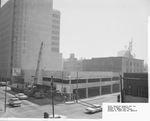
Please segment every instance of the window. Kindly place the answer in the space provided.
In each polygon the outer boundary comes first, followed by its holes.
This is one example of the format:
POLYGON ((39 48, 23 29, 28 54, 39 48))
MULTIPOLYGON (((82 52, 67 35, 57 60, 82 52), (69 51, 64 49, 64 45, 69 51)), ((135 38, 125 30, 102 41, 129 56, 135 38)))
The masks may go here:
POLYGON ((101 78, 102 83, 104 81, 111 81, 111 78, 101 78))
POLYGON ((56 14, 53 14, 51 15, 55 18, 60 18, 60 15, 56 14))
POLYGON ((78 83, 86 83, 86 79, 80 79, 79 78, 78 83))
POLYGON ((65 84, 69 84, 69 80, 63 80, 64 85, 65 84))
POLYGON ((52 35, 52 40, 58 40, 59 42, 59 37, 53 36, 52 35))
POLYGON ((55 48, 53 47, 50 49, 54 52, 59 52, 59 48, 55 48))
POLYGON ((51 44, 55 46, 59 46, 59 42, 52 42, 51 44))
POLYGON ((58 20, 52 19, 52 23, 59 24, 61 22, 58 20))
POLYGON ((100 82, 100 79, 88 79, 88 83, 99 82, 100 82))
POLYGON ((113 77, 112 80, 119 80, 121 78, 117 77, 113 77))
POLYGON ((56 25, 52 25, 52 28, 58 30, 60 29, 60 27, 56 25))
POLYGON ((71 84, 76 84, 77 82, 77 80, 71 80, 71 84))
POLYGON ((43 81, 51 81, 51 78, 47 77, 43 77, 43 81))
POLYGON ((52 30, 52 34, 59 35, 59 31, 56 31, 52 30))

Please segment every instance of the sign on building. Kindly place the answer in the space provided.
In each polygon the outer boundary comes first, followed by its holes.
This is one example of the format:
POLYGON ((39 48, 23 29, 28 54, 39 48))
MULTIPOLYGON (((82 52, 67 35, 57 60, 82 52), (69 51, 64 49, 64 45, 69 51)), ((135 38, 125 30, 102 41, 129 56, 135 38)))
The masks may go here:
POLYGON ((12 72, 12 76, 21 76, 21 69, 19 68, 13 68, 12 72))

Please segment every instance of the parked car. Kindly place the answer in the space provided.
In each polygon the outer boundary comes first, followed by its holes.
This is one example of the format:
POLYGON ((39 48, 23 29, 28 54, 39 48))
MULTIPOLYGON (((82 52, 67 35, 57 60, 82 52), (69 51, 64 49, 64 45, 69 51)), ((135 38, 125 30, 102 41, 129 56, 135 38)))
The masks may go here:
MULTIPOLYGON (((67 119, 68 117, 67 116, 54 114, 54 118, 57 119, 67 119)), ((49 115, 49 118, 53 118, 53 115, 49 115)))
POLYGON ((23 93, 17 93, 19 94, 15 94, 15 97, 19 98, 21 100, 27 99, 29 97, 23 93))
POLYGON ((8 101, 10 105, 15 107, 18 106, 18 107, 21 106, 21 100, 20 102, 19 98, 14 97, 8 100, 8 101))
POLYGON ((5 82, 0 82, 1 87, 2 86, 6 86, 7 83, 5 82))
POLYGON ((44 94, 39 92, 36 92, 33 97, 37 99, 41 99, 44 98, 44 94))
POLYGON ((102 110, 102 106, 95 104, 93 106, 86 108, 86 110, 88 113, 92 113, 101 112, 102 110))

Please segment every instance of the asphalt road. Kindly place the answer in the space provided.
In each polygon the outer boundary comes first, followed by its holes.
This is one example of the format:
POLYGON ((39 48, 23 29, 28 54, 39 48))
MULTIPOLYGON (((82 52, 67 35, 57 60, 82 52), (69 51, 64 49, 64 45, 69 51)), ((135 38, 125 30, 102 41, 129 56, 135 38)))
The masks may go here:
MULTIPOLYGON (((6 117, 23 118, 43 118, 44 114, 44 112, 48 112, 51 116, 52 114, 52 107, 51 105, 47 105, 41 106, 37 105, 26 100, 23 100, 22 102, 22 106, 20 107, 16 107, 14 108, 8 105, 7 104, 7 108, 6 112, 2 111, 0 111, 0 117, 6 117)), ((101 119, 102 117, 102 112, 100 112, 93 114, 87 114, 85 108, 86 110, 87 106, 83 104, 79 103, 76 103, 72 104, 59 104, 54 106, 55 108, 54 107, 55 114, 62 115, 64 115, 68 117, 68 118, 75 119, 101 119)), ((84 101, 92 104, 100 104, 100 105, 104 102, 116 102, 116 98, 117 96, 112 95, 108 95, 108 96, 100 98, 84 101)), ((3 109, 4 107, 4 93, 0 91, 0 109, 3 109)), ((9 99, 10 95, 7 95, 7 99, 9 99)))

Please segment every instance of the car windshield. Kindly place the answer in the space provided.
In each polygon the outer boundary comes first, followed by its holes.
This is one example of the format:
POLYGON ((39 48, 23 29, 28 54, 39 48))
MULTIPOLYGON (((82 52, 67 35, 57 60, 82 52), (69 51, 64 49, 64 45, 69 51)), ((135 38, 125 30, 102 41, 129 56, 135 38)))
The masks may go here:
POLYGON ((91 107, 96 108, 100 108, 102 106, 98 105, 94 105, 91 107))
POLYGON ((14 101, 18 101, 20 99, 16 98, 13 98, 10 100, 14 101))
POLYGON ((20 96, 21 96, 25 95, 22 93, 17 94, 20 96))

